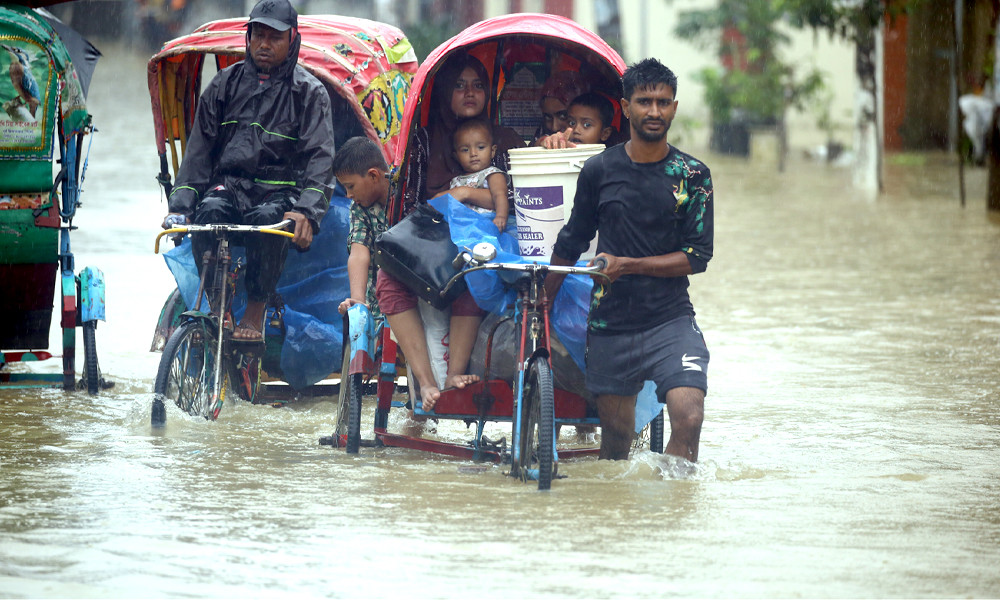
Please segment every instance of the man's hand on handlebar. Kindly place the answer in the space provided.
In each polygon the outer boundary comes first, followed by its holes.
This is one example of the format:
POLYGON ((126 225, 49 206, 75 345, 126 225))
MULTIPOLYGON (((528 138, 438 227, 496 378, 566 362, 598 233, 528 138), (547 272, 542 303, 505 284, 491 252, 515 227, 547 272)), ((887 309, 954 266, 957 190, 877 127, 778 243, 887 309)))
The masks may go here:
POLYGON ((168 213, 160 226, 164 229, 168 229, 189 224, 189 220, 186 215, 178 213, 168 213))
POLYGON ((294 225, 294 236, 291 241, 300 248, 304 250, 310 247, 313 237, 313 231, 311 223, 304 214, 298 212, 290 211, 283 214, 283 219, 293 221, 294 225))
POLYGON ((588 262, 588 266, 601 266, 600 271, 609 278, 609 282, 613 282, 619 277, 624 274, 623 270, 623 261, 618 257, 605 253, 600 253, 588 262))

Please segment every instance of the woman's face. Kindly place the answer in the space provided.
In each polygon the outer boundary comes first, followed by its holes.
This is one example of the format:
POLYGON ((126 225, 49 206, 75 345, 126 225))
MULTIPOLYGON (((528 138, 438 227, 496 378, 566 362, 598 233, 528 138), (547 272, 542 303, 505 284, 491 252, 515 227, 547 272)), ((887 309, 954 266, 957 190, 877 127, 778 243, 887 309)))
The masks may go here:
POLYGON ((569 127, 568 118, 567 106, 558 99, 551 96, 545 96, 541 102, 541 108, 543 116, 543 133, 549 135, 553 133, 563 131, 569 127))
POLYGON ((484 112, 486 97, 485 83, 472 67, 466 67, 456 81, 451 100, 451 110, 458 119, 464 119, 479 116, 484 112))

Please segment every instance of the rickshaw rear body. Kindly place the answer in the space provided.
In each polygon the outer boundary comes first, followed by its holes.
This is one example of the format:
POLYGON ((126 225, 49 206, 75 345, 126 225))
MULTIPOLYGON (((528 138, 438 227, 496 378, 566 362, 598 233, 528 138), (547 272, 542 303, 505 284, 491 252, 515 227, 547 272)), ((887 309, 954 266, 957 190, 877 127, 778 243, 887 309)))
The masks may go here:
MULTIPOLYGON (((5 382, 20 381, 23 386, 62 384, 65 389, 75 389, 75 328, 85 323, 104 319, 103 274, 90 266, 81 273, 84 285, 74 272, 75 266, 70 246, 70 231, 79 199, 84 136, 91 132, 91 117, 86 108, 84 85, 72 57, 55 26, 67 35, 79 35, 28 7, 0 5, 0 69, 4 74, 0 87, 2 137, 0 141, 0 281, 0 350, 27 350, 0 354, 0 363, 46 358, 51 324, 57 273, 60 277, 60 325, 63 329, 63 373, 59 376, 19 374, 25 377, 4 376, 5 382)), ((84 69, 92 69, 99 53, 81 37, 84 69)))
MULTIPOLYGON (((519 13, 497 17, 472 25, 435 49, 421 65, 414 78, 402 120, 402 129, 409 143, 397 147, 398 183, 389 214, 390 226, 401 218, 409 154, 417 131, 427 124, 432 109, 430 100, 434 77, 442 65, 453 55, 467 53, 479 59, 484 65, 491 79, 487 99, 487 109, 493 123, 514 128, 527 144, 541 120, 537 94, 547 78, 556 71, 570 69, 583 73, 591 82, 593 89, 604 94, 614 103, 621 97, 620 78, 626 67, 620 56, 598 36, 570 20, 555 15, 519 13)), ((503 452, 480 445, 483 421, 513 421, 516 404, 510 380, 489 379, 458 389, 444 390, 432 413, 415 410, 416 415, 479 422, 477 438, 470 446, 455 446, 436 441, 396 434, 376 425, 376 436, 383 444, 429 451, 467 458, 501 461, 503 452)), ((555 388, 555 415, 557 424, 596 424, 597 420, 586 399, 576 394, 555 388)), ((627 131, 627 124, 617 111, 617 128, 627 131)), ((524 356, 520 369, 533 360, 548 356, 524 356)), ((380 410, 389 408, 388 399, 380 397, 380 410)))

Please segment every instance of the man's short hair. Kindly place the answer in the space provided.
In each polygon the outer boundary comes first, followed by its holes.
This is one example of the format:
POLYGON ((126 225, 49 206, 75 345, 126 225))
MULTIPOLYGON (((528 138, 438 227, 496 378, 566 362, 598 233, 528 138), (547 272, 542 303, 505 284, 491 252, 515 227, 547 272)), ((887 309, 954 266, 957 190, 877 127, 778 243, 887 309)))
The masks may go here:
POLYGON ((478 129, 484 131, 491 144, 493 143, 493 133, 492 128, 486 120, 479 118, 471 118, 460 123, 456 128, 452 136, 452 140, 453 146, 459 135, 465 132, 478 129))
POLYGON ((576 97, 569 104, 568 109, 575 105, 579 105, 591 108, 598 111, 601 121, 601 128, 612 127, 614 115, 614 109, 609 99, 599 93, 593 92, 589 92, 576 97))
POLYGON ((672 89, 675 97, 677 93, 677 77, 670 69, 654 58, 647 58, 628 67, 623 75, 622 80, 624 96, 625 100, 631 100, 633 94, 636 89, 650 90, 661 84, 665 84, 672 89))
POLYGON ((367 137, 357 136, 349 139, 336 149, 332 169, 334 175, 364 175, 370 169, 374 168, 383 172, 388 172, 389 168, 381 149, 377 143, 367 137))

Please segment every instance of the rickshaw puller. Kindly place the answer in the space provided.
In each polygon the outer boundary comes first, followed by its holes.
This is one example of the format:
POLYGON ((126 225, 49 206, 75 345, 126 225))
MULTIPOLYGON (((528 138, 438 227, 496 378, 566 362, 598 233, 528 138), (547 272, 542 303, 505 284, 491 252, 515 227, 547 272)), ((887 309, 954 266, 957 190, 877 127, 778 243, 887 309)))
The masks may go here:
MULTIPOLYGON (((249 14, 246 59, 218 72, 202 95, 177 180, 168 202, 170 213, 163 223, 165 228, 191 220, 198 224, 223 223, 266 225, 289 219, 294 222, 293 244, 307 250, 328 208, 333 185, 332 165, 334 144, 330 97, 321 82, 297 64, 301 40, 296 12, 287 0, 260 0, 249 14)), ((234 339, 256 341, 263 338, 263 317, 268 297, 273 293, 282 270, 288 246, 285 237, 260 236, 247 246, 246 287, 249 301, 243 319, 233 334, 234 339)), ((200 271, 203 252, 214 250, 214 239, 205 233, 192 236, 193 251, 200 271)))
MULTIPOLYGON (((705 271, 712 256, 714 231, 712 178, 707 165, 667 143, 666 136, 677 109, 675 75, 656 59, 647 59, 628 68, 623 75, 622 111, 630 123, 630 140, 588 160, 581 171, 570 219, 561 231, 553 248, 552 265, 573 265, 598 232, 598 256, 606 259, 610 284, 595 283, 588 320, 586 387, 596 395, 602 430, 600 458, 627 460, 634 430, 636 396, 646 380, 655 381, 660 402, 665 402, 672 430, 665 452, 693 461, 697 460, 707 381, 709 355, 688 294, 688 275, 705 271)), ((545 282, 548 297, 553 298, 564 277, 550 274, 545 282)))

